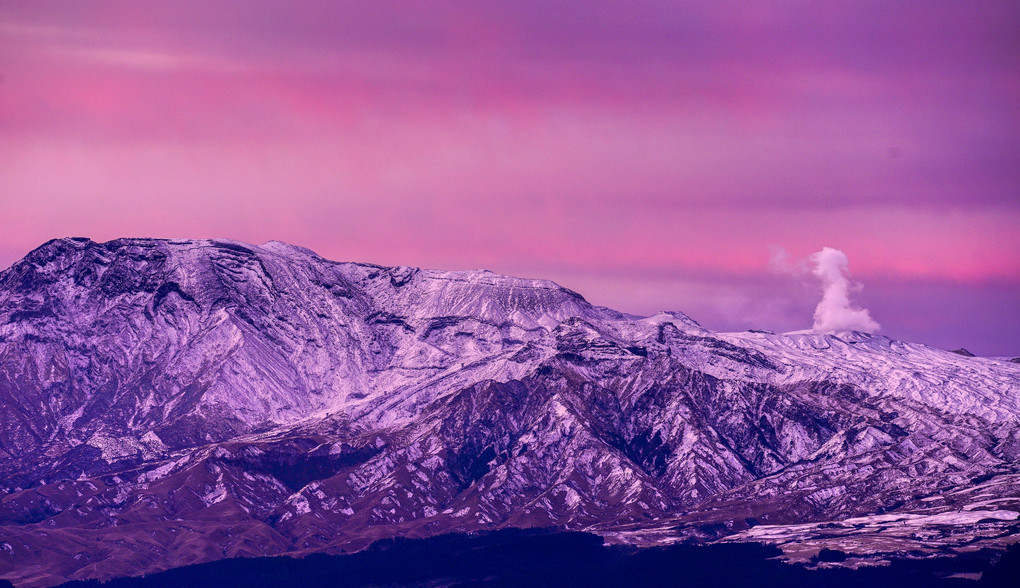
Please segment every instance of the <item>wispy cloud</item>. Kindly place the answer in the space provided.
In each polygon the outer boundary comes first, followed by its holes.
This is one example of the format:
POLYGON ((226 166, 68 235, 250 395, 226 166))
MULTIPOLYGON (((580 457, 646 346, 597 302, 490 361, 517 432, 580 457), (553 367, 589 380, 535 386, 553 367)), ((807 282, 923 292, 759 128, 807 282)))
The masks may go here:
POLYGON ((122 67, 143 70, 202 70, 222 73, 243 71, 246 69, 240 63, 208 56, 178 52, 165 52, 142 49, 103 48, 87 47, 72 47, 62 46, 50 48, 50 52, 59 57, 94 64, 115 67, 122 67))

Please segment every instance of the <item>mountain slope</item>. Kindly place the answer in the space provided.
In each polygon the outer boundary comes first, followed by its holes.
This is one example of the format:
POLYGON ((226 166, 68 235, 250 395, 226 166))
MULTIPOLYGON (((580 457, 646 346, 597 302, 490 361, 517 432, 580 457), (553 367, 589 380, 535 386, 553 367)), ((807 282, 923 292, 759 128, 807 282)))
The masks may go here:
POLYGON ((862 333, 711 333, 678 312, 640 318, 591 305, 579 295, 550 282, 475 272, 449 272, 330 262, 300 248, 275 242, 257 246, 228 241, 117 240, 104 244, 70 238, 48 242, 0 276, 0 575, 28 585, 141 573, 223 557, 358 549, 378 538, 517 526, 555 526, 596 531, 613 541, 640 543, 770 537, 796 558, 830 544, 867 553, 1002 545, 1020 531, 1020 364, 969 357, 862 333), (890 529, 888 513, 901 514, 899 529, 890 529))

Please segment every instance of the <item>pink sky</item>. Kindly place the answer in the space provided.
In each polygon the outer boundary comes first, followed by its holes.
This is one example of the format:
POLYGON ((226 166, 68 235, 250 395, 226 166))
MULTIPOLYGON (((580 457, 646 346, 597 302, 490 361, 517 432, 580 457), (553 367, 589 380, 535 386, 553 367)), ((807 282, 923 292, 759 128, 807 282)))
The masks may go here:
POLYGON ((0 3, 0 211, 8 221, 0 235, 0 268, 56 236, 227 237, 257 243, 278 239, 310 247, 327 258, 448 268, 478 268, 556 280, 598 303, 637 313, 678 308, 716 329, 769 328, 784 330, 809 327, 818 286, 768 269, 773 247, 801 259, 827 245, 847 252, 852 272, 865 286, 859 297, 890 336, 996 355, 1020 355, 1020 6, 1015 2, 621 2, 170 2, 86 1, 0 3))

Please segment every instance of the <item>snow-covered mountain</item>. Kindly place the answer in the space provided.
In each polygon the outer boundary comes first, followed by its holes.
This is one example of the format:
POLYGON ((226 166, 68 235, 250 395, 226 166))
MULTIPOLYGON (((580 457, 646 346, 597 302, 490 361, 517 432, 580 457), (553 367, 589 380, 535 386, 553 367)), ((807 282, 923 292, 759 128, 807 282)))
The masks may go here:
POLYGON ((580 295, 550 282, 478 272, 450 272, 327 261, 307 250, 278 242, 257 246, 230 241, 119 240, 101 244, 83 238, 49 241, 0 275, 0 574, 26 586, 50 585, 71 578, 108 578, 226 557, 359 549, 377 538, 508 527, 549 526, 595 531, 611 541, 644 545, 683 541, 767 540, 781 545, 792 559, 806 559, 825 546, 872 558, 895 552, 961 551, 1002 545, 1020 536, 1020 364, 963 355, 862 333, 712 333, 679 312, 637 317, 589 304, 580 295))

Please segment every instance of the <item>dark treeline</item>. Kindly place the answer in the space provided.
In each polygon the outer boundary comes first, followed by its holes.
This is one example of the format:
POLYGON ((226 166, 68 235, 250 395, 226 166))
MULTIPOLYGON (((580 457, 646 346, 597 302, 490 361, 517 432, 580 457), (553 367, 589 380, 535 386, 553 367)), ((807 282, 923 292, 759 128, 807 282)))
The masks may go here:
MULTIPOLYGON (((448 534, 427 539, 395 539, 379 541, 366 551, 344 555, 311 555, 303 558, 277 557, 225 560, 179 568, 141 578, 120 578, 108 582, 80 581, 62 585, 68 588, 149 588, 153 587, 226 588, 369 586, 485 586, 642 586, 741 587, 783 586, 788 587, 960 587, 1015 586, 1020 574, 1020 545, 1014 546, 993 566, 988 552, 965 558, 944 558, 920 560, 897 560, 890 566, 859 569, 812 569, 780 562, 777 548, 754 544, 684 545, 645 549, 603 546, 600 536, 582 533, 529 530, 505 530, 483 535, 448 534), (960 572, 985 572, 981 582, 947 577, 960 572)), ((828 551, 825 558, 831 560, 839 552, 828 551)))

